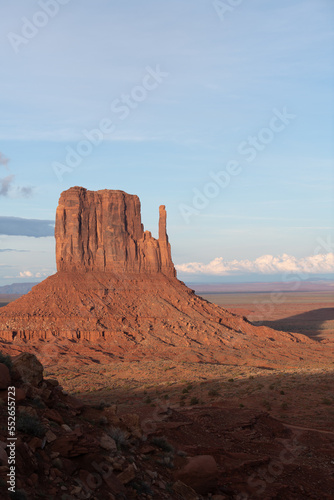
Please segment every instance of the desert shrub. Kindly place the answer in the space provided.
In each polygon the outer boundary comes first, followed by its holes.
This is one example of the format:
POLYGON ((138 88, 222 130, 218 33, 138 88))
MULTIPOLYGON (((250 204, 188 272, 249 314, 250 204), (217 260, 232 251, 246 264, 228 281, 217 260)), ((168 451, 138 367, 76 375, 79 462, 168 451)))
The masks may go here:
POLYGON ((264 400, 263 403, 263 405, 268 411, 271 410, 271 406, 269 402, 270 401, 264 400))
POLYGON ((190 405, 195 405, 199 404, 199 399, 196 397, 192 397, 190 401, 190 405))
POLYGON ((2 363, 6 365, 9 369, 10 371, 12 367, 12 361, 10 356, 8 355, 6 355, 1 352, 0 353, 0 363, 2 363))
POLYGON ((323 403, 321 404, 330 405, 332 404, 332 401, 326 398, 323 398, 321 402, 323 403))
POLYGON ((36 408, 41 409, 47 408, 46 407, 46 406, 40 397, 36 397, 31 400, 31 405, 36 408))
POLYGON ((171 461, 171 457, 167 456, 160 459, 156 460, 156 463, 167 468, 172 469, 174 468, 174 464, 172 460, 171 461))
POLYGON ((101 411, 105 409, 106 408, 110 407, 110 404, 106 402, 103 400, 100 401, 100 402, 93 405, 92 406, 94 409, 101 410, 101 411))
POLYGON ((55 408, 68 409, 69 409, 68 405, 67 405, 61 401, 57 401, 55 404, 55 408))
POLYGON ((280 393, 282 395, 286 394, 285 393, 284 390, 281 390, 280 393))
POLYGON ((230 378, 229 380, 228 378, 228 382, 234 382, 234 378, 230 378))
POLYGON ((166 491, 171 494, 173 494, 174 493, 173 484, 174 483, 168 482, 166 484, 166 491))
POLYGON ((18 416, 17 421, 17 429, 20 431, 40 438, 44 436, 46 431, 39 418, 24 412, 20 412, 18 416))
POLYGON ((219 396, 219 392, 217 390, 213 389, 211 389, 210 391, 209 389, 208 395, 212 397, 216 397, 219 396))
POLYGON ((150 487, 149 484, 144 481, 140 480, 136 480, 135 482, 134 480, 127 484, 131 487, 139 494, 145 494, 151 496, 153 496, 153 492, 150 487))
POLYGON ((169 444, 165 438, 161 437, 155 437, 151 439, 151 444, 156 446, 162 450, 168 452, 174 452, 174 450, 173 446, 169 444))
POLYGON ((109 435, 115 440, 118 450, 128 447, 129 443, 128 442, 128 436, 126 432, 125 432, 121 429, 117 427, 111 427, 109 431, 109 435))

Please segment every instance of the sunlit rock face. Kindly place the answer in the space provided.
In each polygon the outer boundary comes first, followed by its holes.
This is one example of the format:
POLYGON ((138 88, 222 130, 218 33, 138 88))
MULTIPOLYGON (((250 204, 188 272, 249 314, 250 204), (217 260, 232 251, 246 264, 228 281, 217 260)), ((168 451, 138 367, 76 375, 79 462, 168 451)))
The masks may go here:
POLYGON ((138 196, 115 190, 89 191, 81 187, 73 187, 61 194, 56 215, 56 226, 55 230, 57 271, 96 271, 136 273, 161 273, 174 278, 176 274, 171 257, 171 250, 166 230, 166 213, 165 206, 160 206, 159 233, 159 239, 153 238, 150 232, 144 230, 141 220, 141 208, 138 196))

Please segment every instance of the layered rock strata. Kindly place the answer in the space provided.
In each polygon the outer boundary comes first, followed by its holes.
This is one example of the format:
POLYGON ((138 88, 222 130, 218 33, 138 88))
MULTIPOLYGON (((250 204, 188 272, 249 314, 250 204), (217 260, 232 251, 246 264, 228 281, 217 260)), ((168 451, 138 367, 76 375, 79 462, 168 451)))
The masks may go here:
POLYGON ((100 271, 122 273, 142 273, 147 274, 160 272, 173 278, 176 274, 171 257, 171 250, 166 230, 166 213, 165 206, 160 206, 159 239, 153 238, 150 232, 144 230, 141 220, 140 201, 138 196, 128 194, 122 191, 104 190, 93 192, 80 187, 74 187, 62 193, 57 210, 55 231, 56 243, 56 258, 58 271, 100 271))
POLYGON ((28 348, 39 353, 46 364, 68 359, 56 353, 68 352, 73 359, 86 349, 88 358, 95 358, 96 354, 119 359, 139 359, 149 356, 185 360, 257 365, 271 360, 272 365, 295 363, 302 359, 331 357, 334 349, 326 348, 302 335, 274 331, 266 327, 256 327, 244 318, 204 300, 177 279, 171 256, 171 250, 166 230, 166 209, 160 205, 159 234, 158 240, 142 227, 139 197, 119 191, 104 190, 93 192, 80 187, 74 187, 61 194, 56 217, 56 256, 58 272, 33 288, 28 294, 0 309, 0 344, 16 354, 28 348))

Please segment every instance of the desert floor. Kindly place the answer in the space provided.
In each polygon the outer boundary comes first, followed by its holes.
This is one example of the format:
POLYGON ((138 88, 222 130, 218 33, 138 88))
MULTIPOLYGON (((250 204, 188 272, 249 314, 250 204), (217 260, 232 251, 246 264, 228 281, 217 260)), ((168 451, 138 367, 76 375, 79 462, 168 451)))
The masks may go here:
MULTIPOLYGON (((209 454, 215 457, 219 467, 219 491, 226 493, 221 498, 250 499, 254 498, 333 499, 334 481, 334 360, 323 363, 319 360, 306 366, 301 361, 293 367, 277 369, 269 366, 254 366, 211 363, 174 362, 170 359, 151 359, 125 361, 113 360, 96 348, 96 356, 76 356, 71 358, 70 350, 59 352, 59 356, 66 356, 66 363, 58 364, 56 360, 48 364, 44 371, 44 378, 57 378, 65 390, 95 407, 116 406, 118 415, 137 414, 146 434, 160 436, 175 448, 189 455, 209 454)), ((334 345, 334 315, 332 294, 323 292, 307 292, 275 294, 265 293, 202 294, 204 298, 246 317, 256 324, 264 324, 276 329, 304 334, 326 346, 334 345)), ((147 463, 152 467, 158 467, 153 457, 147 463)))
MULTIPOLYGON (((192 363, 175 364, 169 360, 151 360, 133 362, 93 363, 89 359, 85 365, 71 367, 70 371, 55 366, 47 368, 46 375, 50 377, 57 377, 68 391, 77 393, 89 400, 117 403, 121 409, 146 412, 162 404, 177 408, 210 404, 267 411, 274 417, 290 424, 333 431, 334 415, 334 359, 331 366, 318 364, 314 367, 299 365, 292 369, 279 370, 262 367, 192 363)), ((204 294, 204 298, 246 317, 256 324, 264 324, 279 330, 301 333, 323 343, 334 342, 334 313, 332 295, 327 292, 282 293, 279 298, 271 293, 204 294)))

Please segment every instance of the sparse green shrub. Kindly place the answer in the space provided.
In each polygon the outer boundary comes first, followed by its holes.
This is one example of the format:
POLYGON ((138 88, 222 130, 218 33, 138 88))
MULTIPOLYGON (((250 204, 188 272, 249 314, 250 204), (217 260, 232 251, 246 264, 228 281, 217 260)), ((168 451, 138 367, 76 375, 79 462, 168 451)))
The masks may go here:
POLYGON ((118 451, 122 448, 127 448, 129 444, 128 441, 128 434, 121 429, 116 427, 111 427, 109 430, 109 435, 115 440, 117 447, 118 451))
POLYGON ((326 398, 323 398, 321 402, 323 404, 327 405, 331 405, 332 403, 332 401, 326 398))
POLYGON ((17 423, 17 429, 20 431, 40 438, 44 436, 46 431, 39 418, 28 414, 29 413, 22 412, 18 414, 17 423))
POLYGON ((149 484, 144 481, 140 480, 134 480, 127 484, 129 486, 135 490, 139 494, 145 494, 151 496, 153 496, 153 492, 150 487, 149 484))
POLYGON ((151 444, 156 446, 162 450, 162 451, 169 452, 174 452, 174 449, 172 445, 170 445, 164 437, 153 437, 151 441, 151 444))
POLYGON ((173 487, 173 483, 169 482, 167 482, 166 485, 166 491, 171 494, 175 493, 174 492, 173 487))
POLYGON ((36 408, 42 409, 46 408, 46 406, 40 397, 37 396, 31 400, 31 405, 36 408))
POLYGON ((268 411, 271 410, 271 406, 269 402, 270 401, 264 400, 263 403, 263 405, 268 411))
POLYGON ((228 382, 234 382, 234 378, 230 378, 229 380, 228 378, 228 382))
POLYGON ((285 394, 284 390, 281 390, 280 393, 281 395, 285 395, 285 394))
POLYGON ((148 396, 147 396, 144 401, 146 404, 150 404, 152 401, 150 397, 148 396))
POLYGON ((199 404, 199 399, 196 397, 192 397, 190 401, 190 405, 195 405, 199 404))
POLYGON ((108 421, 108 419, 104 416, 103 416, 99 419, 98 423, 100 423, 98 424, 102 426, 107 425, 108 421))
POLYGON ((111 406, 110 404, 103 400, 100 401, 100 402, 93 405, 92 404, 92 408, 99 410, 101 410, 101 411, 111 406))
POLYGON ((215 397, 219 396, 219 392, 217 390, 213 389, 211 389, 210 391, 209 389, 208 395, 211 397, 215 397))
POLYGON ((67 409, 69 408, 68 405, 67 405, 61 401, 59 401, 55 403, 55 408, 67 409))
POLYGON ((288 405, 285 401, 284 403, 282 403, 281 407, 284 411, 285 410, 288 408, 288 405))
POLYGON ((174 464, 172 458, 173 457, 167 456, 161 458, 157 460, 156 459, 156 463, 170 469, 172 469, 174 468, 174 464))
POLYGON ((186 388, 185 387, 182 391, 183 394, 189 393, 189 390, 186 388))

